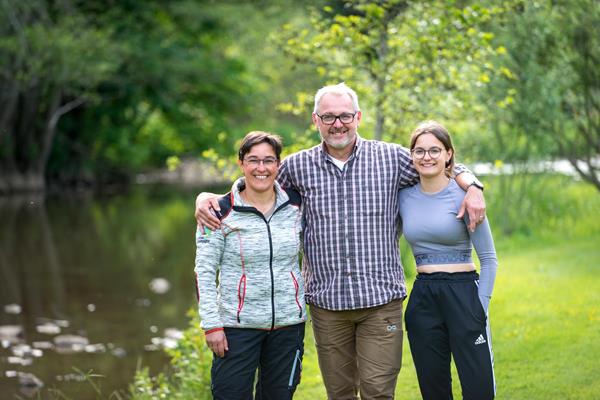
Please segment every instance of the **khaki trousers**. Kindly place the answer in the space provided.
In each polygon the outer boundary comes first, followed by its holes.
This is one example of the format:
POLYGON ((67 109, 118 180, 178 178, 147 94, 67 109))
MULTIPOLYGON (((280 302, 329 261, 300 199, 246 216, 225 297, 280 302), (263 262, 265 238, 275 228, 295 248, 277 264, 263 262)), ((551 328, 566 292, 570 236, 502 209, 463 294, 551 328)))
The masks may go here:
POLYGON ((344 311, 331 311, 310 305, 310 310, 319 364, 329 400, 355 400, 360 392, 360 400, 393 399, 398 375, 401 367, 403 335, 402 322, 402 299, 398 299, 384 305, 363 309, 344 311))

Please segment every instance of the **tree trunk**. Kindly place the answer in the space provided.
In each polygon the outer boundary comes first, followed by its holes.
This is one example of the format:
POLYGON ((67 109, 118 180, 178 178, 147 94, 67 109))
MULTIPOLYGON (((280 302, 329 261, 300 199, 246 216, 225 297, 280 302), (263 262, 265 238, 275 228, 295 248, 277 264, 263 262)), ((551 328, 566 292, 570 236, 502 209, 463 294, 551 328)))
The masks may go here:
POLYGON ((6 85, 1 85, 0 100, 0 148, 8 136, 14 122, 15 113, 19 97, 19 85, 12 81, 8 81, 6 85))
POLYGON ((51 107, 48 113, 48 117, 41 141, 41 154, 37 161, 36 171, 44 175, 46 166, 51 152, 57 126, 58 122, 62 116, 76 108, 85 102, 85 98, 81 97, 71 101, 59 107, 62 98, 61 91, 62 90, 58 89, 55 92, 51 107))
POLYGON ((376 122, 375 126, 374 137, 375 140, 382 140, 385 121, 384 98, 385 84, 382 79, 377 79, 377 89, 375 109, 376 122))
POLYGON ((55 89, 50 97, 46 106, 42 107, 40 101, 41 88, 34 86, 16 96, 16 100, 8 98, 1 103, 12 107, 12 113, 6 108, 0 114, 3 130, 0 143, 0 168, 0 193, 41 191, 45 189, 45 171, 52 149, 58 122, 62 116, 85 102, 83 97, 78 98, 61 105, 62 100, 62 89, 55 89), (35 121, 42 120, 46 121, 42 124, 35 121))
POLYGON ((382 140, 385 127, 385 118, 386 82, 388 68, 390 63, 389 56, 389 46, 388 42, 389 38, 388 30, 391 23, 401 14, 406 10, 408 6, 407 2, 399 2, 390 7, 385 7, 385 15, 381 22, 380 31, 380 35, 375 52, 377 56, 377 60, 378 70, 371 70, 371 76, 376 82, 375 118, 376 120, 374 135, 375 140, 382 140))

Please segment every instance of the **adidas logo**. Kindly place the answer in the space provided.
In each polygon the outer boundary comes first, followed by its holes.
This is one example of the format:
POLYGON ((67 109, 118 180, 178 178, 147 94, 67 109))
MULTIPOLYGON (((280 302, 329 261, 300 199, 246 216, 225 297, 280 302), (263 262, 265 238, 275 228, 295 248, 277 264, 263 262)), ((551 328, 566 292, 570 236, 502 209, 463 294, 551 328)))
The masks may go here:
POLYGON ((476 345, 478 345, 486 343, 486 341, 482 334, 481 333, 474 343, 476 345))

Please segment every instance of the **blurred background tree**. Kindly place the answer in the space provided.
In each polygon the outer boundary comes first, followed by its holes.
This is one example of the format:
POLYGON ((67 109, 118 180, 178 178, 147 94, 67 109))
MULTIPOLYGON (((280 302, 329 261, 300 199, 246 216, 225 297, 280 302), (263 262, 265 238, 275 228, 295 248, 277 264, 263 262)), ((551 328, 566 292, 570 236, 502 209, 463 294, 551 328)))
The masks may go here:
POLYGON ((170 156, 199 156, 203 151, 221 156, 231 154, 237 140, 250 129, 276 130, 288 137, 301 125, 300 118, 275 111, 275 105, 288 90, 294 91, 311 79, 294 79, 303 72, 289 63, 266 39, 281 23, 303 13, 302 6, 290 1, 265 1, 243 4, 207 0, 147 1, 118 1, 34 0, 30 2, 2 0, 0 11, 2 35, 0 42, 0 192, 43 189, 46 180, 61 186, 85 183, 129 181, 135 173, 150 168, 163 167, 170 156))
POLYGON ((600 82, 600 7, 598 2, 585 0, 550 2, 517 2, 512 5, 511 11, 503 21, 495 24, 496 41, 507 53, 502 58, 500 72, 480 95, 481 102, 486 104, 489 111, 486 130, 491 136, 473 138, 473 142, 480 143, 478 158, 484 159, 496 149, 497 158, 510 162, 522 163, 559 158, 567 159, 583 179, 593 184, 600 190, 599 174, 600 170, 600 82))
POLYGON ((60 186, 107 182, 129 182, 139 172, 176 165, 180 157, 204 158, 221 168, 229 164, 236 145, 247 131, 257 129, 273 131, 283 135, 287 153, 318 143, 318 138, 310 124, 313 94, 321 85, 345 81, 358 91, 365 114, 360 133, 365 137, 406 143, 408 134, 420 119, 436 119, 448 125, 455 138, 461 162, 517 163, 524 170, 535 161, 567 158, 585 179, 598 187, 600 77, 599 54, 600 5, 595 0, 551 1, 508 0, 489 2, 468 1, 419 1, 313 0, 306 2, 263 0, 251 2, 202 0, 99 1, 63 0, 0 1, 0 192, 43 188, 46 182, 60 186))
POLYGON ((35 0, 26 2, 2 0, 0 11, 0 110, 0 191, 15 189, 33 189, 43 187, 47 163, 51 153, 57 132, 57 126, 61 117, 93 98, 96 87, 117 70, 117 63, 111 60, 110 54, 118 54, 120 49, 110 41, 110 30, 99 27, 89 26, 85 17, 62 2, 50 3, 35 0))
MULTIPOLYGON (((284 52, 299 62, 313 65, 324 81, 331 82, 345 81, 357 90, 365 108, 372 112, 365 115, 365 123, 361 130, 367 137, 397 141, 407 134, 418 121, 432 117, 459 120, 472 117, 477 106, 474 94, 477 87, 489 82, 489 71, 495 67, 489 62, 496 51, 491 45, 492 35, 487 29, 492 18, 504 12, 504 7, 487 7, 474 2, 438 2, 434 1, 416 2, 398 0, 388 1, 359 1, 332 2, 322 9, 312 9, 309 27, 290 24, 285 25, 279 37, 284 52)), ((297 104, 305 107, 311 104, 297 104)))

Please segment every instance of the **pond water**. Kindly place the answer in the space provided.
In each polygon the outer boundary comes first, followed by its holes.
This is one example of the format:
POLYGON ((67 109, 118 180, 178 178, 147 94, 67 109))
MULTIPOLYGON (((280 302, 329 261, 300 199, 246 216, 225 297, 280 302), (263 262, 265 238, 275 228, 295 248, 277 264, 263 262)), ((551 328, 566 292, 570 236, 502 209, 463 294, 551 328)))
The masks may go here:
POLYGON ((161 347, 171 345, 188 323, 187 311, 196 305, 193 269, 195 247, 194 240, 193 199, 198 189, 135 186, 125 192, 95 196, 84 194, 44 197, 0 197, 0 337, 0 398, 64 398, 75 399, 98 398, 97 389, 104 399, 115 393, 125 394, 138 365, 147 366, 154 373, 164 370, 169 362, 161 347), (85 374, 101 375, 90 380, 85 374))

